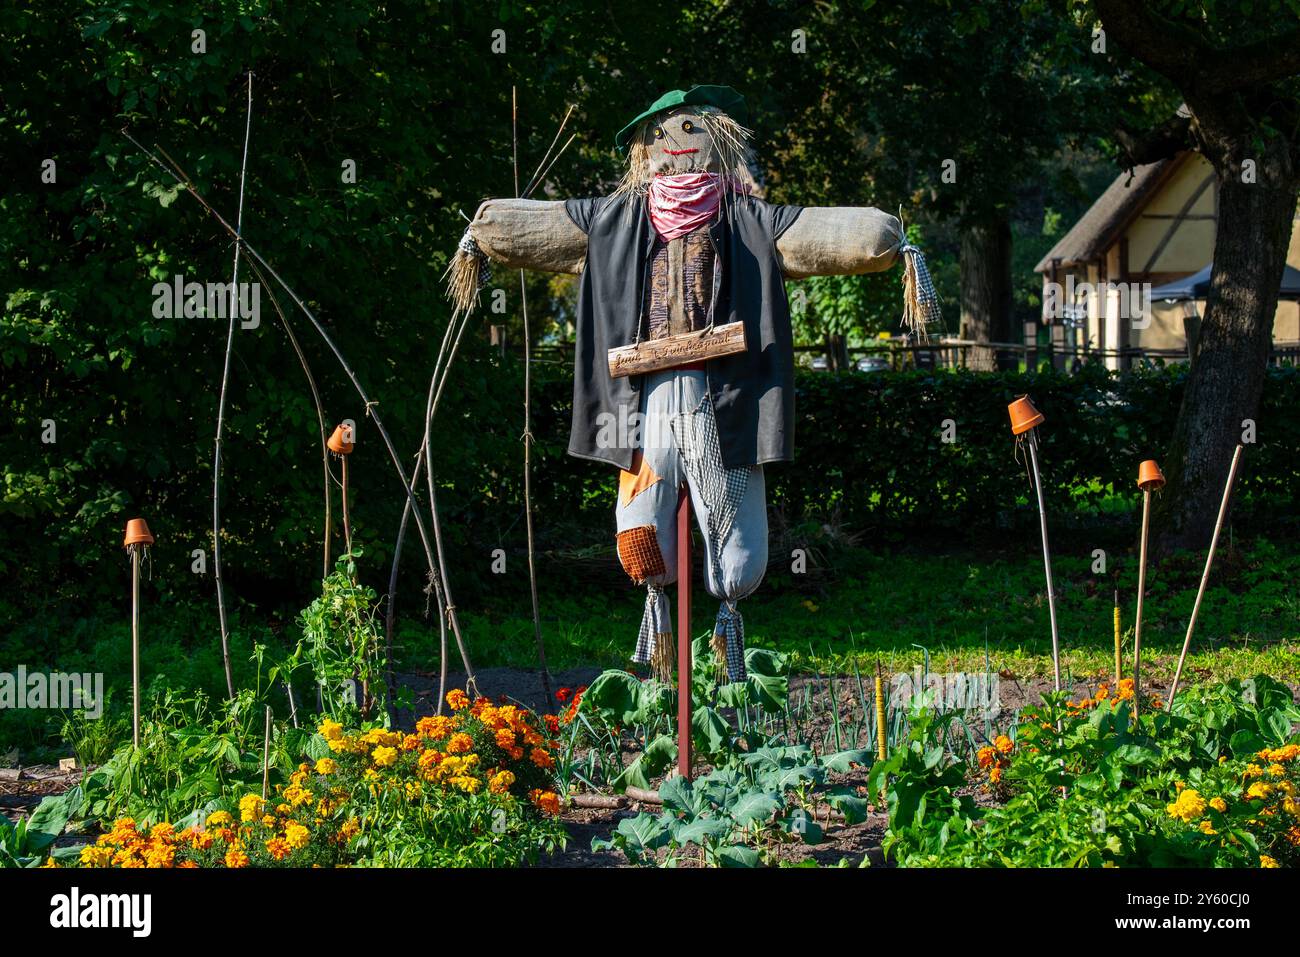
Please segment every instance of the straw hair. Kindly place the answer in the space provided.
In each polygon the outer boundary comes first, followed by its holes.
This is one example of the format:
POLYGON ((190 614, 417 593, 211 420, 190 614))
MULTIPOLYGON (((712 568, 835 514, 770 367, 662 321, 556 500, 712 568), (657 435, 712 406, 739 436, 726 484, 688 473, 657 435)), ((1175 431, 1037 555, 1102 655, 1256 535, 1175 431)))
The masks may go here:
MULTIPOLYGON (((730 183, 739 186, 744 190, 754 190, 755 184, 750 168, 753 158, 751 143, 753 133, 727 114, 713 106, 702 106, 697 111, 710 138, 712 151, 722 183, 730 183)), ((628 165, 614 192, 614 196, 645 195, 652 179, 650 149, 646 144, 649 130, 658 125, 659 117, 649 117, 636 126, 628 145, 628 165)), ((679 172, 702 172, 702 168, 692 167, 679 172)), ((732 191, 724 189, 724 196, 732 191)))
POLYGON ((676 669, 675 652, 672 633, 660 633, 656 636, 655 647, 651 657, 651 670, 655 679, 664 683, 671 683, 676 669))
POLYGON ((458 248, 443 276, 446 281, 447 298, 452 302, 455 312, 464 315, 471 314, 477 303, 479 278, 481 268, 479 257, 458 248))

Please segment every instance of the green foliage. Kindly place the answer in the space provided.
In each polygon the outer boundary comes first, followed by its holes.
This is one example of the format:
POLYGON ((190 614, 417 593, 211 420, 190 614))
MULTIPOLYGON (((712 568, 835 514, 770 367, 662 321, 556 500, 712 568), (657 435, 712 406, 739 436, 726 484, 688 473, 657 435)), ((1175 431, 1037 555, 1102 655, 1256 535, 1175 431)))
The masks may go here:
POLYGON ((355 549, 352 554, 341 556, 334 572, 322 581, 321 595, 302 611, 299 620, 303 636, 294 655, 309 664, 316 685, 321 688, 325 714, 338 719, 368 719, 384 701, 386 662, 378 618, 378 599, 375 590, 358 583, 355 559, 362 553, 355 549))
POLYGON ((49 856, 58 858, 66 855, 50 849, 80 807, 83 799, 82 790, 79 785, 59 795, 44 798, 29 817, 19 819, 16 824, 0 814, 0 868, 25 867, 38 867, 49 856))

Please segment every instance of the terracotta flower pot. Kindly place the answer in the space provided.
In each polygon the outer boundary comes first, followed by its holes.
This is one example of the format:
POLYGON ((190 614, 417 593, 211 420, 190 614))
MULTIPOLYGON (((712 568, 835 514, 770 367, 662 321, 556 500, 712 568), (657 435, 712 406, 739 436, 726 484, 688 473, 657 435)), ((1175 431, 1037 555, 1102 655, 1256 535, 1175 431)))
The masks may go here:
POLYGON ((354 447, 354 442, 349 440, 349 436, 350 430, 339 424, 327 441, 327 445, 330 451, 343 455, 350 454, 354 447))
POLYGON ((1155 491, 1163 487, 1166 481, 1157 462, 1153 460, 1146 460, 1141 463, 1137 482, 1139 489, 1155 491))
POLYGON ((143 518, 135 518, 129 520, 126 526, 124 538, 124 548, 136 544, 152 545, 155 540, 143 518))
POLYGON ((1045 420, 1044 416, 1033 404, 1026 394, 1015 399, 1008 407, 1012 430, 1013 434, 1019 435, 1040 424, 1045 420))

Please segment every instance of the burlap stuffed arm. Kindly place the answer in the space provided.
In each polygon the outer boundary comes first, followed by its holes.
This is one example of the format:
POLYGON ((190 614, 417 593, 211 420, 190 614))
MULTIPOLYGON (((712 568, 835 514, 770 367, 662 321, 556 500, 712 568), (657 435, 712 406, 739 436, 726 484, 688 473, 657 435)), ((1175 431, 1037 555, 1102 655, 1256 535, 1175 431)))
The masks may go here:
POLYGON ((894 264, 904 241, 899 219, 874 207, 806 207, 777 240, 777 250, 781 258, 783 273, 789 279, 799 279, 817 275, 850 275, 883 271, 894 264))
POLYGON ((566 210, 564 202, 506 198, 485 201, 480 207, 468 231, 481 251, 492 260, 507 267, 576 274, 581 272, 587 251, 587 236, 572 220, 566 210))

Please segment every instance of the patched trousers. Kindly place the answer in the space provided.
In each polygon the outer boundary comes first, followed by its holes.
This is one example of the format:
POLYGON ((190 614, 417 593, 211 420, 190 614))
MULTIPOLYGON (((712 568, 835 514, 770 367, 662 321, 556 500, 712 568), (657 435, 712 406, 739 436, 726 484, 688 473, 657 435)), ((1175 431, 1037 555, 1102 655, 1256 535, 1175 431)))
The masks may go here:
POLYGON ((745 680, 743 623, 736 602, 752 593, 760 583, 767 565, 768 535, 763 466, 726 469, 722 463, 716 423, 704 372, 692 370, 670 370, 647 375, 641 395, 640 413, 624 438, 637 448, 630 471, 621 470, 616 515, 618 557, 631 579, 647 587, 646 606, 632 661, 651 664, 656 675, 666 681, 671 675, 673 647, 670 605, 664 587, 676 581, 677 539, 676 509, 681 486, 687 487, 705 546, 705 581, 708 592, 721 601, 712 646, 725 660, 729 681, 745 680))

